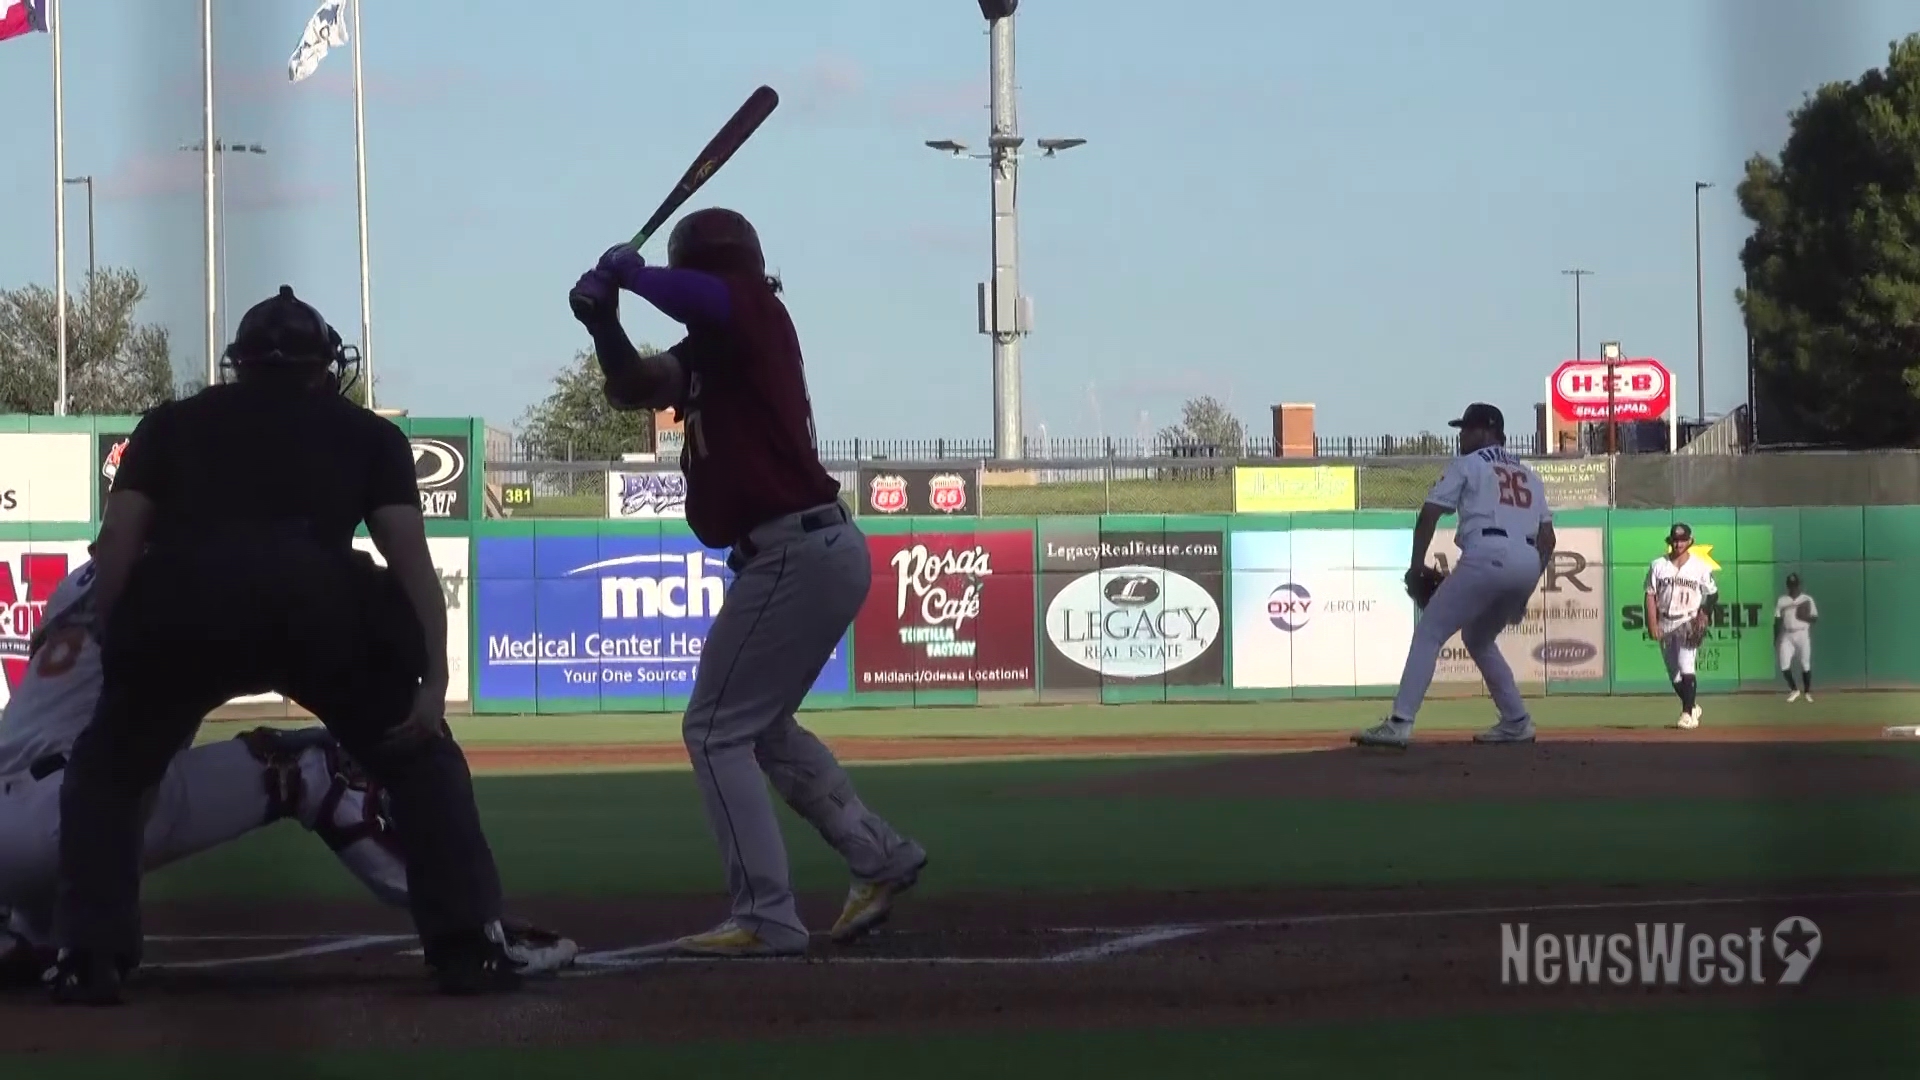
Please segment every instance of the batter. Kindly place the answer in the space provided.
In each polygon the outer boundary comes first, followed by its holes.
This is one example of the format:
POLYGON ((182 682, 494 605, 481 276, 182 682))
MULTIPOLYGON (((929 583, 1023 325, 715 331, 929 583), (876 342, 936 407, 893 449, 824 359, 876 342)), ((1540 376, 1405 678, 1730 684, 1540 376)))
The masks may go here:
POLYGON ((864 935, 888 917, 896 897, 915 884, 928 859, 925 850, 864 806, 832 752, 795 720, 796 711, 862 604, 871 585, 872 565, 864 537, 839 499, 839 486, 820 463, 800 346, 777 280, 767 275, 758 235, 743 215, 710 208, 682 218, 668 238, 668 268, 648 267, 631 245, 615 245, 574 285, 569 305, 592 336, 608 399, 617 409, 675 409, 685 429, 680 465, 687 481, 686 520, 707 547, 727 550, 736 576, 706 640, 683 722, 683 736, 726 869, 732 916, 713 930, 679 939, 680 953, 707 956, 791 955, 805 951, 810 936, 795 907, 785 847, 767 783, 847 861, 854 882, 830 937, 844 943, 864 935), (616 306, 621 289, 635 293, 687 328, 687 337, 666 352, 640 358, 621 326, 616 306))
POLYGON ((1474 738, 1483 743, 1532 742, 1535 730, 1510 667, 1495 643, 1506 627, 1520 623, 1537 584, 1555 549, 1556 539, 1544 485, 1530 467, 1505 449, 1504 416, 1492 404, 1472 403, 1450 426, 1460 429, 1460 451, 1428 494, 1415 524, 1410 575, 1425 567, 1429 547, 1441 516, 1457 513, 1456 544, 1462 554, 1421 613, 1415 629, 1390 717, 1351 737, 1359 745, 1405 747, 1412 738, 1416 716, 1433 679, 1440 651, 1456 632, 1481 673, 1497 711, 1497 724, 1474 738))
MULTIPOLYGON (((142 867, 150 871, 220 845, 279 820, 290 818, 328 844, 345 868, 382 902, 404 910, 408 902, 407 865, 385 819, 384 797, 321 727, 297 731, 261 728, 231 740, 187 748, 173 759, 153 797, 143 836, 142 867)), ((60 796, 66 755, 93 715, 102 684, 100 651, 90 632, 91 562, 69 572, 50 598, 33 638, 27 671, 0 719, 0 964, 0 987, 36 984, 55 956, 51 917, 59 863, 60 796)), ((550 972, 570 963, 579 950, 575 942, 525 925, 506 926, 507 950, 527 973, 550 972)))

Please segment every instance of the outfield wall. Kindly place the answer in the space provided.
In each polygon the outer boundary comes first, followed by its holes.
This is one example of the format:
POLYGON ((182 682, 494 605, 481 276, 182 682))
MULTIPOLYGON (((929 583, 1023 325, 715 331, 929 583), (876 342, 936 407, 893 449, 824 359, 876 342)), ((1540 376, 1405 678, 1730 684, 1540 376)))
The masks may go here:
MULTIPOLYGON (((1237 515, 1054 517, 863 517, 875 567, 873 591, 806 702, 808 708, 1105 701, 1310 699, 1390 696, 1416 615, 1401 587, 1414 514, 1365 510, 1237 515)), ((400 419, 415 444, 423 504, 453 627, 454 706, 484 713, 677 712, 729 578, 721 553, 703 550, 678 519, 486 520, 480 478, 468 455, 484 434, 472 419, 400 419)), ((1798 508, 1576 509, 1558 514, 1562 547, 1524 623, 1501 642, 1528 694, 1664 693, 1665 675, 1639 614, 1643 576, 1676 515, 1695 527, 1699 552, 1719 565, 1720 599, 1699 668, 1705 692, 1776 687, 1771 615, 1785 575, 1797 570, 1820 607, 1814 664, 1823 689, 1920 687, 1920 648, 1908 620, 1920 607, 1920 505, 1798 508)), ((0 418, 0 700, 23 671, 26 642, 52 585, 85 553, 107 485, 104 467, 133 418, 0 418)), ((1479 695, 1478 675, 1455 640, 1442 658, 1435 695, 1479 695)))
MULTIPOLYGON (((865 521, 874 569, 873 591, 806 703, 811 708, 1107 701, 1300 699, 1391 696, 1416 615, 1401 586, 1414 516, 1400 511, 1271 515, 865 521)), ((702 550, 679 522, 483 521, 474 530, 472 663, 476 712, 674 711, 683 706, 695 659, 729 577, 720 553, 702 550)), ((1771 613, 1786 573, 1797 571, 1821 609, 1815 636, 1816 672, 1824 689, 1920 686, 1920 654, 1907 617, 1920 606, 1920 507, 1686 510, 1699 554, 1719 566, 1720 598, 1700 661, 1701 688, 1708 693, 1776 687, 1771 613)), ((1586 510, 1559 514, 1561 549, 1523 624, 1502 638, 1502 648, 1530 694, 1664 693, 1665 674, 1639 613, 1646 565, 1660 553, 1673 512, 1586 510)), ((1479 695, 1479 679, 1456 639, 1443 657, 1435 694, 1479 695)))

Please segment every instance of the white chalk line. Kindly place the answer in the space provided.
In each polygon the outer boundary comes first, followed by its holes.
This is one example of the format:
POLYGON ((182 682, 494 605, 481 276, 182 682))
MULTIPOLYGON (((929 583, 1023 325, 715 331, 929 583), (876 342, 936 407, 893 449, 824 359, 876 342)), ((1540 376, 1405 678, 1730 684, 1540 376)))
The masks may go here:
POLYGON ((307 958, 362 949, 409 939, 411 935, 362 935, 317 943, 299 948, 261 955, 219 958, 206 960, 153 963, 142 966, 161 970, 211 969, 307 958))
POLYGON ((1371 921, 1641 910, 1701 906, 1752 906, 1772 904, 1899 900, 1920 898, 1920 889, 1760 895, 1733 897, 1681 897, 1641 900, 1613 900, 1484 906, 1303 914, 1290 916, 1185 921, 1143 925, 1133 927, 1059 928, 1050 932, 1068 934, 1140 934, 1187 928, 1203 931, 1258 929, 1371 921))
MULTIPOLYGON (((585 977, 660 965, 768 963, 845 965, 1006 966, 1098 962, 1170 942, 1213 932, 1382 921, 1646 910, 1682 907, 1724 907, 1920 899, 1920 888, 1899 890, 1772 894, 1725 897, 1682 897, 1311 913, 1284 916, 1185 921, 1122 927, 1060 927, 1026 931, 1052 935, 1098 935, 1112 939, 1050 955, 1017 957, 904 957, 845 954, 745 958, 676 956, 674 941, 581 953, 568 976, 585 977)), ((153 935, 148 941, 175 943, 304 940, 314 944, 267 954, 145 965, 157 969, 212 969, 309 958, 413 940, 411 935, 153 935)), ((418 956, 421 950, 415 947, 398 952, 404 956, 418 956)))

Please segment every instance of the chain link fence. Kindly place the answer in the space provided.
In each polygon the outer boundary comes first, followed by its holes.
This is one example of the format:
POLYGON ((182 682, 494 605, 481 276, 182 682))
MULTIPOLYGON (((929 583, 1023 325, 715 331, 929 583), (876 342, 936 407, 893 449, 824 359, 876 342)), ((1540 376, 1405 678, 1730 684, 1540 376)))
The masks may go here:
MULTIPOLYGON (((1355 509, 1416 511, 1447 465, 1450 456, 1392 457, 1384 455, 1285 459, 1196 455, 1185 454, 1142 457, 1053 458, 1006 462, 960 457, 880 460, 894 468, 980 468, 980 513, 1000 517, 1120 514, 1223 514, 1235 511, 1235 466, 1351 468, 1355 509)), ((1920 505, 1920 452, 1863 453, 1796 452, 1735 455, 1666 455, 1576 456, 1533 459, 1556 507, 1670 508, 1739 506, 1920 505)), ((485 468, 488 516, 563 518, 608 517, 608 471, 674 471, 672 463, 489 461, 485 468)), ((855 505, 861 466, 873 467, 875 458, 828 460, 849 505, 855 505)))

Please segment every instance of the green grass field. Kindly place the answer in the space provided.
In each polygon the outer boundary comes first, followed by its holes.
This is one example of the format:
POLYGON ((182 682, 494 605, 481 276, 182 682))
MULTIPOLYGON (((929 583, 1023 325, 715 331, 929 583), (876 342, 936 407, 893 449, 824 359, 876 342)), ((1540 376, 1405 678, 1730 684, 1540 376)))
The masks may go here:
MULTIPOLYGON (((1164 759, 1111 758, 864 766, 852 770, 865 798, 937 853, 923 895, 955 897, 979 893, 1078 894, 1098 890, 1191 890, 1553 882, 1664 884, 1920 878, 1920 792, 1803 801, 1693 799, 1395 802, 1315 799, 1066 797, 1034 789, 1165 767, 1164 759)), ((1085 1075, 1107 1077, 1632 1077, 1913 1076, 1920 1065, 1920 1001, 1889 997, 1861 1003, 1785 1002, 1758 1007, 1654 1001, 1643 1006, 1430 1019, 1257 1026, 822 1038, 513 1050, 319 1053, 307 1058, 119 1058, 87 1054, 0 1060, 0 1078, 178 1076, 454 1077, 817 1076, 872 1074, 937 1078, 1085 1075)), ((669 769, 598 774, 482 776, 478 793, 511 896, 519 897, 713 896, 719 913, 719 868, 690 772, 669 769)), ((1125 735, 1347 730, 1373 720, 1377 702, 1051 707, 809 714, 807 724, 828 737, 1125 735)), ((163 900, 357 896, 359 890, 303 832, 274 828, 153 876, 146 895, 163 900)), ((1813 706, 1756 696, 1706 698, 1707 726, 1876 725, 1915 722, 1920 694, 1833 694, 1813 706)), ((676 717, 464 718, 455 727, 469 746, 679 741, 676 717)), ((1567 697, 1541 700, 1534 714, 1546 740, 1556 728, 1667 724, 1667 700, 1567 697)), ((799 820, 787 818, 796 884, 802 892, 842 889, 844 869, 799 820)), ((1436 701, 1422 717, 1423 731, 1484 726, 1485 702, 1436 701)), ((1920 743, 1886 742, 1886 754, 1920 753, 1920 743)), ((230 736, 230 725, 214 725, 204 737, 230 736)))

